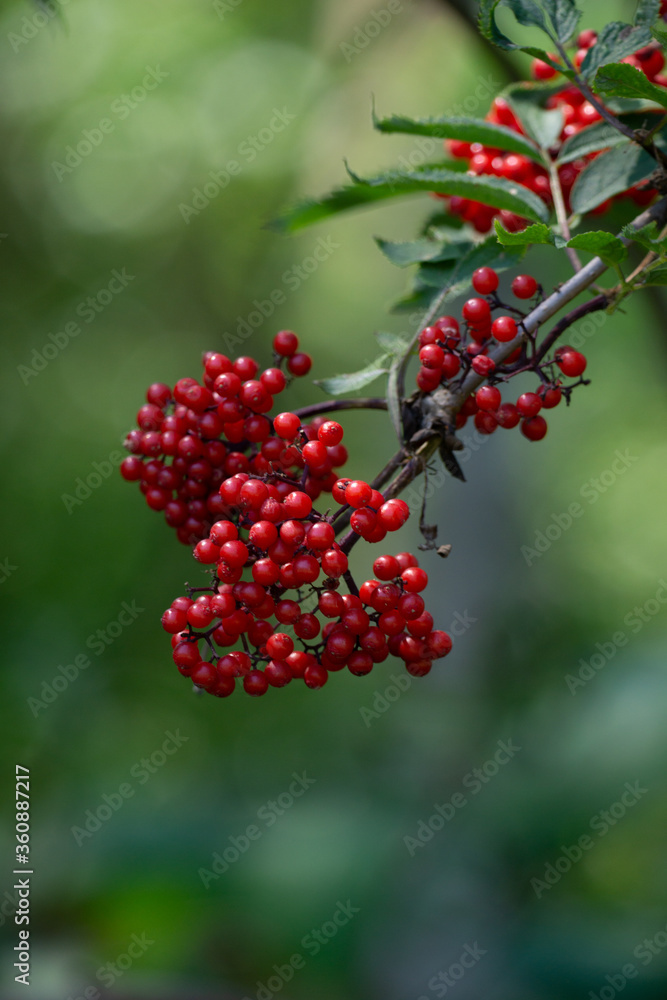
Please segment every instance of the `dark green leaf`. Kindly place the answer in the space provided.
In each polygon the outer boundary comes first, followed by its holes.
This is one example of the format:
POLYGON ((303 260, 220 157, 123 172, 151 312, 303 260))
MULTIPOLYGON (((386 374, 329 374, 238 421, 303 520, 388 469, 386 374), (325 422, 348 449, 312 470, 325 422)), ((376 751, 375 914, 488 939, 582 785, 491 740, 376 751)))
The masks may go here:
MULTIPOLYGON (((566 45, 575 31, 582 12, 578 10, 573 0, 543 0, 544 6, 548 14, 558 39, 562 45, 566 45)), ((648 0, 648 2, 655 2, 655 0, 648 0)))
POLYGON ((659 234, 657 223, 653 221, 640 229, 636 229, 630 224, 626 225, 622 228, 622 232, 625 237, 634 241, 647 250, 656 252, 660 249, 661 243, 658 238, 659 234))
POLYGON ((606 231, 591 231, 579 234, 571 239, 567 244, 568 247, 589 252, 599 257, 606 263, 611 266, 619 263, 627 257, 627 248, 621 240, 606 231))
POLYGON ((536 27, 548 34, 548 30, 543 11, 540 8, 533 0, 501 0, 501 4, 510 9, 519 23, 528 27, 536 27))
POLYGON ((321 387, 328 395, 336 395, 356 391, 368 385, 389 371, 388 361, 390 356, 385 353, 364 368, 356 372, 348 374, 343 374, 319 380, 314 380, 316 385, 321 387))
POLYGON ((397 133, 422 135, 440 139, 458 139, 469 143, 478 142, 487 146, 521 154, 539 162, 542 160, 539 149, 528 139, 508 127, 478 119, 463 117, 447 117, 420 119, 397 116, 379 119, 374 116, 374 128, 384 133, 397 133))
POLYGON ((654 39, 655 39, 663 46, 667 46, 667 31, 662 24, 657 24, 659 25, 654 25, 651 29, 651 33, 654 39))
POLYGON ((605 25, 599 34, 597 42, 588 51, 580 67, 581 74, 586 78, 592 78, 600 67, 610 63, 618 62, 633 53, 639 48, 648 44, 651 40, 651 31, 646 25, 633 26, 619 22, 612 22, 605 25))
POLYGON ((505 209, 536 221, 545 221, 548 216, 548 211, 543 201, 531 191, 521 185, 493 175, 476 175, 454 172, 446 168, 430 167, 415 171, 394 171, 368 179, 362 179, 349 171, 351 176, 362 189, 381 190, 389 189, 391 196, 401 192, 406 194, 423 191, 466 197, 500 209, 505 209))
POLYGON ((455 242, 446 242, 436 239, 424 238, 408 242, 394 242, 376 238, 376 243, 384 255, 395 265, 401 267, 406 267, 416 263, 428 261, 442 261, 450 259, 454 260, 461 256, 470 246, 470 240, 463 240, 455 242))
POLYGON ((635 143, 627 142, 599 156, 582 171, 574 185, 570 198, 573 211, 584 214, 614 195, 649 177, 656 168, 656 161, 635 143))
POLYGON ((481 0, 478 15, 478 22, 480 31, 482 35, 498 47, 508 50, 515 49, 519 47, 514 43, 498 29, 495 19, 495 10, 501 0, 481 0))
POLYGON ((660 0, 639 0, 634 20, 634 25, 646 25, 650 28, 658 18, 660 11, 660 0))
POLYGON ((594 83, 596 91, 605 95, 627 98, 640 98, 652 101, 667 108, 667 90, 650 82, 642 71, 626 63, 613 63, 603 67, 597 72, 594 83))
MULTIPOLYGON (((560 150, 557 163, 562 164, 567 163, 586 156, 590 153, 615 146, 627 142, 627 138, 615 128, 605 121, 600 121, 576 133, 565 141, 560 150)), ((644 128, 651 129, 658 119, 656 113, 622 114, 619 119, 629 127, 633 129, 644 128)))
POLYGON ((559 87, 527 84, 515 84, 506 89, 503 94, 525 130, 541 148, 548 149, 556 143, 563 127, 563 117, 560 109, 546 110, 543 105, 548 98, 562 88, 562 83, 559 87))
POLYGON ((521 232, 511 233, 504 228, 498 219, 495 219, 495 229, 498 242, 504 246, 525 247, 538 244, 564 245, 565 241, 551 230, 549 226, 540 223, 529 226, 521 232))
MULTIPOLYGON (((531 46, 522 46, 513 42, 498 29, 495 19, 495 9, 501 4, 510 8, 520 23, 529 26, 537 26, 546 32, 554 42, 554 34, 547 26, 543 14, 532 0, 481 0, 478 20, 480 31, 487 39, 500 48, 507 50, 516 50, 524 52, 548 63, 569 79, 573 78, 574 74, 561 66, 558 62, 553 60, 550 54, 542 49, 531 46)), ((560 23, 563 28, 567 27, 563 18, 560 23)), ((554 6, 559 0, 553 0, 554 6)))

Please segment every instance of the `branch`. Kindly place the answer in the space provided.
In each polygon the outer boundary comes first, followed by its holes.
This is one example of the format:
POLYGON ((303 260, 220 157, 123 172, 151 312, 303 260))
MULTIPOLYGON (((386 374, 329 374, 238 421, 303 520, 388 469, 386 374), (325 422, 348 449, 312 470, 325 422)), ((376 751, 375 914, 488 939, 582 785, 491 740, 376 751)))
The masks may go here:
POLYGON ((388 406, 386 399, 378 397, 360 397, 355 399, 329 400, 313 404, 292 411, 297 415, 303 418, 307 418, 330 412, 358 409, 368 409, 387 410, 388 406))

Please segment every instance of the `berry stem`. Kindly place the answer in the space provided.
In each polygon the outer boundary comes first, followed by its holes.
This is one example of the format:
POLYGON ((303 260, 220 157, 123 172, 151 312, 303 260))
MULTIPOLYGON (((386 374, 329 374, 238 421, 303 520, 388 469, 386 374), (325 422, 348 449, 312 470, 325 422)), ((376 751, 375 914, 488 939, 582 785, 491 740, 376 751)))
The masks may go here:
MULTIPOLYGON (((549 171, 551 189, 554 201, 554 206, 563 239, 569 242, 570 234, 566 209, 557 165, 554 160, 550 160, 549 171)), ((582 268, 581 262, 575 249, 567 247, 566 253, 570 261, 575 272, 579 272, 582 268)))
POLYGON ((296 415, 302 418, 308 418, 331 412, 356 409, 368 409, 387 410, 387 403, 386 399, 378 397, 361 397, 354 399, 328 400, 299 408, 293 411, 296 415))

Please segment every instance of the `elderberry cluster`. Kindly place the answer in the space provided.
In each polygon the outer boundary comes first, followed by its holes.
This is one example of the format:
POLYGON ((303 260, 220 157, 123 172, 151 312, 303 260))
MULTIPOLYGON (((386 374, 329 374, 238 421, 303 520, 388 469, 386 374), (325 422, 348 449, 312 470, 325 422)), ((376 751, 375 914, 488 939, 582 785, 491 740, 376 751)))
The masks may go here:
MULTIPOLYGON (((548 173, 545 168, 522 155, 459 140, 446 140, 445 147, 453 157, 469 161, 468 172, 477 175, 494 175, 513 181, 533 191, 549 206, 554 202, 548 173)), ((599 112, 576 87, 566 82, 561 89, 546 98, 545 108, 561 110, 563 117, 563 127, 551 153, 556 158, 564 142, 583 129, 601 120, 599 112)), ((529 224, 528 220, 514 213, 458 196, 435 195, 448 201, 450 213, 461 217, 480 233, 488 233, 496 216, 510 233, 521 231, 529 224)), ((653 44, 640 49, 622 61, 642 71, 651 82, 660 87, 667 87, 667 76, 663 73, 665 58, 659 45, 653 44)), ((592 152, 557 168, 567 211, 571 210, 570 193, 579 174, 600 152, 592 152)), ((523 134, 523 129, 506 99, 496 97, 485 119, 523 134)), ((634 185, 614 197, 618 199, 627 198, 642 206, 649 204, 658 192, 649 184, 634 185)), ((588 29, 578 34, 573 62, 577 69, 598 38, 596 31, 588 29)), ((539 81, 556 81, 561 74, 548 63, 538 59, 532 62, 532 76, 539 81)), ((612 205, 610 198, 591 211, 592 215, 604 214, 612 205)), ((558 63, 558 55, 549 54, 553 61, 558 63)))
MULTIPOLYGON (((506 312, 492 319, 493 312, 503 307, 496 293, 499 283, 498 273, 488 266, 474 271, 472 282, 474 290, 487 297, 472 297, 462 307, 462 317, 465 322, 463 333, 459 322, 454 316, 442 316, 421 331, 419 357, 421 365, 416 377, 417 389, 429 394, 441 385, 454 389, 470 370, 488 381, 466 400, 456 416, 456 428, 461 429, 472 416, 476 429, 483 434, 492 434, 499 426, 510 429, 519 425, 524 436, 533 441, 541 440, 547 434, 547 422, 539 411, 555 408, 564 396, 568 401, 572 389, 579 384, 587 363, 584 355, 568 346, 557 348, 552 359, 529 360, 523 357, 525 348, 520 344, 499 368, 487 353, 497 343, 509 343, 518 335, 520 323, 506 311, 510 308, 520 319, 523 313, 512 307, 504 307, 506 312), (522 393, 515 402, 503 402, 498 384, 509 379, 523 359, 527 362, 520 369, 534 371, 542 381, 537 391, 522 393), (580 379, 575 383, 564 385, 556 370, 563 376, 580 379)), ((530 275, 518 275, 510 286, 517 299, 531 299, 538 293, 538 282, 530 275)))
MULTIPOLYGON (((435 659, 449 654, 452 643, 447 633, 437 630, 421 596, 429 578, 411 553, 378 556, 372 565, 375 576, 357 587, 349 571, 347 551, 356 538, 378 543, 406 522, 410 510, 403 500, 385 497, 364 480, 339 479, 335 470, 348 460, 340 423, 318 415, 306 423, 298 413, 287 411, 269 417, 274 397, 288 384, 281 367, 269 368, 256 380, 259 365, 247 356, 233 361, 221 354, 205 355, 203 384, 181 378, 172 391, 162 384, 151 386, 126 445, 133 452, 120 467, 125 479, 138 481, 150 508, 162 511, 182 542, 193 546, 194 559, 210 569, 210 582, 176 598, 162 616, 162 626, 172 637, 172 656, 178 670, 200 689, 219 697, 230 696, 239 680, 245 692, 256 696, 300 678, 312 689, 323 687, 330 672, 344 669, 360 677, 391 655, 400 657, 413 677, 428 674, 435 659), (312 504, 321 494, 331 493, 339 508, 322 514, 312 504), (350 533, 340 545, 335 538, 349 520, 350 533), (343 580, 350 592, 339 593, 343 580)), ((298 340, 292 331, 280 331, 273 342, 277 364, 286 363, 287 374, 304 375, 312 365, 308 355, 297 353, 298 340)))

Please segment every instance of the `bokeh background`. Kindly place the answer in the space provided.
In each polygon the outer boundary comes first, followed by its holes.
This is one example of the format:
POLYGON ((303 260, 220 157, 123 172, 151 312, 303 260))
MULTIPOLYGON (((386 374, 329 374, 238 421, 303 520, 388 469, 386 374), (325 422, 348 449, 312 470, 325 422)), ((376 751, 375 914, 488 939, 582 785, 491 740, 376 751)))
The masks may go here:
MULTIPOLYGON (((406 318, 387 313, 407 280, 376 251, 371 236, 410 238, 433 208, 425 196, 337 219, 288 240, 264 225, 295 197, 320 192, 344 179, 343 155, 360 172, 390 165, 416 148, 409 138, 377 136, 370 126, 371 96, 382 113, 439 114, 486 86, 480 116, 503 84, 526 71, 527 57, 498 58, 474 33, 466 4, 345 0, 201 0, 63 0, 46 5, 3 2, 0 30, 2 330, 2 678, 3 816, 0 918, 3 941, 2 996, 54 1000, 80 997, 209 998, 431 998, 541 1000, 560 998, 664 997, 667 986, 665 639, 667 471, 664 304, 647 298, 580 336, 593 382, 552 415, 548 437, 538 445, 502 432, 465 452, 466 485, 448 479, 430 501, 429 515, 453 550, 447 562, 426 556, 430 605, 440 625, 460 632, 452 656, 390 703, 402 665, 388 660, 365 679, 337 674, 317 693, 296 684, 259 700, 196 698, 172 665, 159 615, 195 571, 189 552, 115 472, 73 505, 77 481, 113 464, 149 382, 198 374, 201 351, 217 348, 274 288, 287 298, 240 348, 268 363, 273 332, 292 327, 315 357, 313 377, 354 370, 374 358, 373 329, 406 330, 406 318), (14 984, 13 775, 16 762, 32 770, 31 987, 14 984), (180 208, 234 157, 244 169, 185 222, 180 208), (584 513, 539 555, 522 553, 575 501, 584 513), (128 783, 133 793, 91 836, 76 837, 76 828, 128 783), (409 841, 457 791, 466 801, 421 847, 409 841), (80 163, 62 170, 65 156, 106 117, 114 126, 80 163), (295 290, 284 279, 323 239, 332 252, 295 290), (500 740, 520 748, 476 790, 467 774, 494 758, 500 740), (294 118, 250 159, 245 141, 268 126, 277 108, 294 118), (215 860, 254 824, 261 834, 220 874, 209 878, 215 860), (82 332, 35 364, 54 336, 78 319, 82 332), (593 844, 568 871, 564 851, 586 834, 593 844), (302 796, 289 801, 294 772, 315 780, 302 796), (86 654, 91 663, 64 686, 62 670, 86 654), (168 731, 183 738, 176 754, 159 755, 168 731), (115 270, 131 277, 117 294, 104 294, 115 270), (131 625, 115 627, 124 602, 136 609, 131 625), (105 303, 89 322, 81 315, 88 298, 105 303), (100 649, 94 635, 112 624, 113 641, 100 649), (573 689, 566 680, 582 668, 591 679, 573 689), (627 782, 640 788, 619 807, 627 782), (299 955, 292 978, 279 970, 299 955), (152 72, 153 91, 136 90, 152 72), (315 955, 312 930, 325 934, 315 955)), ((392 451, 392 434, 382 413, 345 418, 351 474, 370 478, 392 451)), ((632 4, 586 0, 586 25, 632 16, 632 4)), ((550 287, 561 278, 547 249, 536 248, 529 267, 550 287)), ((304 379, 290 391, 295 406, 320 399, 321 391, 304 379)), ((416 526, 404 528, 400 548, 418 545, 416 526)))

